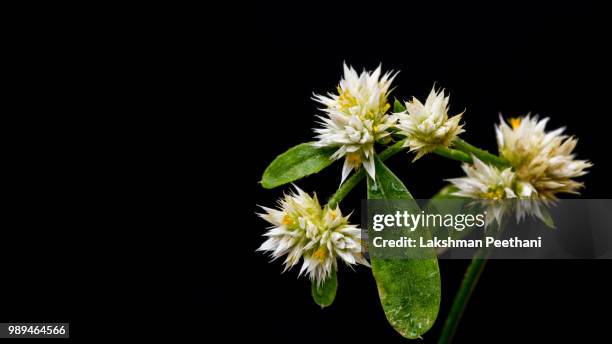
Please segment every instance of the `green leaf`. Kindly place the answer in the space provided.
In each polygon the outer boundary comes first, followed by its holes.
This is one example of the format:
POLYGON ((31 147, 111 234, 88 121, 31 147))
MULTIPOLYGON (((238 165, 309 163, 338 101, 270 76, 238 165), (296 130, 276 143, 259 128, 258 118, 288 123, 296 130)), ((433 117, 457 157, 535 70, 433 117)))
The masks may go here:
POLYGON ((396 98, 395 97, 393 108, 393 112, 396 113, 402 112, 406 110, 405 106, 396 98))
POLYGON ((541 220, 550 228, 551 228, 555 229, 556 227, 554 223, 554 220, 548 209, 546 205, 542 204, 542 207, 541 205, 540 210, 543 216, 542 216, 541 220))
POLYGON ((337 275, 336 271, 332 271, 331 276, 320 285, 322 286, 317 286, 316 281, 312 281, 311 286, 311 290, 312 296, 315 302, 322 308, 324 308, 331 305, 335 299, 337 287, 337 275))
MULTIPOLYGON (((434 258, 404 259, 383 259, 371 257, 372 272, 376 281, 380 299, 383 309, 390 324, 404 337, 413 339, 418 338, 432 327, 437 317, 441 299, 440 274, 435 252, 432 248, 430 254, 426 256, 434 258)), ((405 186, 382 162, 379 158, 375 156, 376 180, 368 179, 368 199, 412 200, 409 211, 419 213, 420 209, 405 186)))
POLYGON ((433 200, 440 199, 462 199, 462 197, 453 195, 453 193, 459 191, 459 188, 451 184, 449 184, 438 191, 432 198, 433 200))
POLYGON ((303 143, 292 148, 275 158, 273 162, 266 168, 262 177, 261 183, 263 187, 269 189, 277 187, 284 184, 289 183, 320 171, 332 163, 331 157, 336 149, 330 147, 318 148, 313 146, 311 141, 310 143, 303 143))

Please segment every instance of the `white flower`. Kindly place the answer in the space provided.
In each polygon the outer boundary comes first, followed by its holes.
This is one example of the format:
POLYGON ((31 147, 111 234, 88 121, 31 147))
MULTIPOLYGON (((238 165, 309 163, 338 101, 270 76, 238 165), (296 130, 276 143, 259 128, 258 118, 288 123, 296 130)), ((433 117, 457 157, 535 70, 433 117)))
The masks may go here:
POLYGON ((406 110, 404 112, 395 114, 399 119, 398 127, 401 133, 407 137, 405 146, 410 147, 410 151, 417 151, 416 160, 440 146, 448 147, 456 136, 464 131, 459 123, 461 119, 462 113, 449 118, 448 113, 448 108, 449 96, 445 96, 444 91, 437 92, 433 87, 424 104, 414 97, 412 101, 405 103, 406 110))
MULTIPOLYGON (((518 198, 514 190, 516 177, 511 168, 501 170, 493 166, 485 164, 477 158, 473 156, 473 164, 463 164, 462 168, 466 175, 466 177, 447 179, 460 190, 452 195, 482 200, 483 205, 487 207, 486 224, 492 223, 494 218, 499 224, 504 214, 508 209, 509 202, 504 200, 518 198)), ((521 191, 526 195, 531 195, 527 187, 521 191)))
POLYGON ((485 223, 490 224, 495 220, 500 224, 504 215, 512 209, 515 210, 516 221, 520 222, 526 215, 536 216, 546 222, 541 206, 547 206, 546 202, 536 199, 537 193, 532 185, 519 179, 510 167, 503 170, 486 164, 473 156, 473 165, 467 164, 461 165, 467 176, 460 178, 456 178, 448 180, 460 190, 452 195, 476 199, 487 211, 485 223))
POLYGON ((314 146, 323 147, 338 147, 337 151, 333 154, 332 159, 339 159, 345 156, 341 184, 353 169, 357 169, 363 164, 368 174, 374 179, 375 174, 374 159, 374 143, 389 136, 388 129, 395 125, 395 117, 387 114, 389 106, 387 99, 391 84, 396 74, 387 73, 381 76, 381 66, 372 72, 363 71, 360 75, 352 68, 344 64, 344 75, 337 89, 337 94, 315 95, 313 99, 326 106, 320 110, 325 112, 326 116, 318 116, 322 127, 315 129, 317 141, 314 146))
POLYGON ((316 196, 312 197, 296 186, 296 192, 285 196, 278 203, 278 209, 263 208, 266 212, 258 215, 273 225, 265 235, 268 239, 259 247, 259 251, 269 251, 274 259, 286 255, 284 271, 296 265, 303 257, 303 263, 299 274, 306 273, 319 285, 328 278, 331 272, 337 269, 337 257, 341 258, 348 264, 354 264, 358 263, 369 266, 367 261, 362 254, 361 235, 360 229, 356 226, 348 223, 348 216, 343 217, 339 207, 332 209, 328 207, 321 208, 316 196))
POLYGON ((549 118, 540 119, 528 115, 522 118, 515 118, 510 120, 510 125, 500 118, 500 124, 495 128, 500 155, 509 161, 520 179, 532 185, 540 198, 544 200, 556 200, 555 194, 560 192, 575 193, 584 185, 571 179, 586 174, 586 169, 592 166, 590 162, 583 160, 574 160, 575 156, 572 152, 577 143, 576 139, 562 134, 565 128, 560 128, 550 132, 544 131, 549 118))

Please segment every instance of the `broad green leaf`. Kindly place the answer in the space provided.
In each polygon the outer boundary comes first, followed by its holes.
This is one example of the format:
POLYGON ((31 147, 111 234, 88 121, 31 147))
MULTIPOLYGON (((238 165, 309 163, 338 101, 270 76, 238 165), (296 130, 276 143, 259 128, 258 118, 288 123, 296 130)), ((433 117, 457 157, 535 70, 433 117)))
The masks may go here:
POLYGON ((266 169, 262 177, 261 183, 264 188, 270 189, 299 179, 318 172, 328 166, 334 161, 330 158, 336 149, 328 147, 322 148, 315 147, 310 143, 302 143, 277 156, 266 169))
MULTIPOLYGON (((390 324, 404 337, 413 339, 418 338, 432 327, 437 317, 441 300, 440 274, 437 260, 433 248, 428 258, 416 259, 382 259, 371 257, 372 272, 376 281, 380 299, 383 309, 390 324)), ((402 182, 376 156, 375 160, 376 180, 368 179, 368 199, 412 200, 410 212, 420 212, 418 205, 402 182)))
POLYGON ((402 112, 406 110, 404 105, 396 98, 395 99, 393 108, 393 112, 396 113, 402 112))
POLYGON ((324 308, 331 305, 335 299, 337 287, 337 275, 336 271, 332 271, 331 276, 320 285, 322 286, 317 286, 316 281, 312 281, 311 286, 311 290, 312 296, 315 302, 322 308, 324 308))

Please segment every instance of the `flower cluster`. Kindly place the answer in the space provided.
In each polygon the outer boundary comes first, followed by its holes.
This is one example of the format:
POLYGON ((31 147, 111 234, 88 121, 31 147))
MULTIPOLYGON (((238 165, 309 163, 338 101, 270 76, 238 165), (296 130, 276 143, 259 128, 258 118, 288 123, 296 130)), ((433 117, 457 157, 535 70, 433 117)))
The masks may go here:
POLYGON ((389 129, 395 125, 395 117, 387 113, 390 107, 387 99, 391 84, 396 74, 387 73, 381 76, 381 66, 372 72, 363 71, 361 74, 344 64, 344 75, 337 89, 337 94, 315 95, 313 99, 325 106, 322 109, 326 116, 319 116, 321 128, 315 129, 318 141, 314 145, 320 147, 338 147, 337 151, 333 154, 332 159, 339 159, 345 156, 341 182, 345 180, 353 169, 359 169, 362 164, 373 179, 375 175, 374 158, 374 143, 387 138, 390 134, 389 129))
POLYGON ((576 160, 573 151, 577 142, 575 138, 562 135, 564 127, 547 133, 544 128, 549 119, 539 120, 528 115, 521 118, 512 118, 508 124, 500 117, 500 124, 495 128, 500 156, 506 159, 511 167, 501 170, 495 166, 487 165, 473 157, 474 165, 465 164, 463 168, 466 173, 466 177, 449 179, 459 190, 455 195, 489 201, 492 218, 500 222, 510 203, 503 199, 516 199, 516 217, 518 222, 527 214, 544 219, 540 204, 545 205, 555 200, 558 193, 575 193, 584 185, 572 179, 586 174, 586 169, 592 166, 590 162, 583 160, 576 160))
POLYGON ((275 259, 285 255, 287 256, 284 262, 286 270, 296 265, 303 258, 300 274, 305 273, 319 285, 328 277, 332 271, 337 269, 337 258, 341 258, 348 264, 354 264, 358 263, 369 266, 367 261, 362 254, 362 248, 359 228, 348 223, 348 216, 344 217, 339 208, 321 207, 315 195, 312 197, 296 186, 296 192, 287 195, 279 201, 278 209, 262 207, 266 212, 259 215, 272 225, 265 235, 268 239, 264 242, 258 250, 271 252, 271 256, 275 259))
POLYGON ((411 101, 405 103, 405 111, 397 114, 399 121, 398 126, 400 133, 406 136, 405 146, 417 152, 415 160, 432 151, 437 147, 441 146, 446 147, 450 146, 455 137, 464 131, 459 123, 461 119, 462 113, 449 118, 448 114, 449 102, 449 96, 445 96, 444 91, 437 92, 433 87, 424 104, 415 98, 411 101))
MULTIPOLYGON (((458 189, 454 195, 478 200, 488 206, 487 223, 500 222, 511 205, 516 205, 516 218, 518 222, 528 214, 545 220, 540 204, 546 205, 554 201, 559 193, 577 193, 583 184, 573 179, 584 175, 592 165, 589 161, 575 159, 576 139, 563 134, 563 128, 551 131, 544 130, 549 119, 529 116, 511 119, 508 123, 502 119, 495 129, 500 156, 494 156, 456 138, 463 132, 462 113, 449 116, 449 96, 442 90, 432 89, 424 103, 415 98, 405 103, 405 111, 391 113, 388 99, 392 83, 397 73, 383 73, 380 66, 373 71, 358 71, 344 64, 344 73, 335 92, 313 96, 314 100, 322 105, 314 146, 334 148, 333 160, 344 158, 341 180, 341 185, 351 172, 363 166, 370 178, 375 179, 375 144, 386 144, 395 139, 403 139, 403 146, 416 154, 414 161, 431 152, 463 161, 469 161, 467 154, 471 154, 471 163, 462 164, 465 176, 448 180, 458 189), (456 153, 462 153, 464 158, 456 158, 456 153)), ((296 192, 284 196, 279 202, 278 209, 262 208, 266 211, 259 215, 272 225, 265 235, 267 239, 258 250, 271 252, 273 259, 285 256, 285 271, 303 260, 300 275, 306 273, 319 285, 336 270, 338 257, 349 265, 358 264, 369 265, 363 255, 359 228, 349 223, 338 207, 321 206, 316 198, 296 187, 296 192)))
POLYGON ((512 205, 516 205, 516 217, 518 221, 524 217, 526 213, 533 214, 541 218, 544 217, 537 206, 522 200, 528 200, 532 198, 534 194, 534 190, 530 184, 520 181, 510 167, 502 170, 496 167, 484 163, 476 157, 472 157, 474 164, 463 164, 462 168, 466 174, 466 177, 447 179, 460 190, 453 194, 457 196, 481 200, 488 209, 487 214, 486 223, 491 224, 494 220, 501 224, 503 215, 510 209, 512 205), (520 202, 511 202, 508 200, 516 200, 520 202))
POLYGON ((522 118, 515 118, 510 120, 510 125, 500 118, 500 123, 496 128, 497 141, 500 155, 509 161, 520 180, 531 184, 536 191, 538 198, 545 200, 555 200, 557 193, 575 193, 584 185, 572 179, 587 174, 586 169, 592 166, 590 162, 583 160, 576 160, 573 151, 577 143, 575 138, 562 135, 564 128, 560 128, 549 132, 544 131, 549 118, 539 119, 528 115, 522 118))

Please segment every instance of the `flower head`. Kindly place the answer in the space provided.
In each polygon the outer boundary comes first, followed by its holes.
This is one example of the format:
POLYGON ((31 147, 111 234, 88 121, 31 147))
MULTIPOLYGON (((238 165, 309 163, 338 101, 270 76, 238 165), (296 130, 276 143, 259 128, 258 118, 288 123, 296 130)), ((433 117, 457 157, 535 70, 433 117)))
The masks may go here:
POLYGON ((407 137, 405 146, 409 146, 411 151, 417 151, 416 160, 440 146, 448 147, 456 136, 464 131, 459 123, 461 119, 462 113, 449 118, 448 113, 448 108, 449 96, 445 96, 444 91, 437 92, 433 87, 424 104, 415 98, 411 101, 405 103, 406 110, 404 112, 395 114, 399 119, 398 127, 401 133, 407 137))
POLYGON ((555 194, 560 192, 575 193, 584 185, 572 179, 586 174, 586 169, 592 166, 590 162, 583 160, 576 160, 573 151, 577 143, 575 138, 562 135, 564 128, 560 128, 550 132, 544 131, 549 118, 540 119, 528 115, 524 117, 511 119, 509 124, 500 118, 500 123, 496 128, 497 141, 500 155, 509 161, 520 180, 532 184, 540 199, 551 200, 557 199, 555 194))
POLYGON ((318 141, 314 144, 319 147, 338 147, 337 151, 332 155, 332 159, 339 159, 345 156, 342 178, 342 183, 353 169, 358 169, 362 164, 373 179, 375 175, 374 158, 374 143, 385 138, 390 135, 388 129, 395 124, 394 116, 390 116, 387 112, 390 106, 387 99, 391 84, 395 76, 390 73, 382 75, 380 66, 372 72, 364 71, 360 74, 345 64, 344 69, 344 75, 337 89, 337 93, 329 93, 325 95, 315 95, 313 99, 325 106, 321 110, 325 112, 325 116, 318 116, 322 127, 315 129, 318 141))
POLYGON ((511 168, 501 170, 494 166, 486 164, 473 156, 473 165, 463 163, 462 167, 467 176, 451 179, 448 180, 460 190, 452 195, 475 199, 487 210, 486 223, 491 224, 494 220, 501 224, 502 219, 506 213, 514 209, 517 223, 521 221, 526 215, 535 216, 546 222, 542 207, 548 205, 536 198, 537 194, 534 188, 530 183, 522 181, 518 178, 511 168))
MULTIPOLYGON (((508 168, 501 170, 493 166, 485 164, 477 158, 473 156, 473 164, 463 164, 462 168, 466 175, 465 177, 449 179, 449 181, 460 190, 452 194, 453 195, 481 200, 487 208, 487 223, 491 223, 494 218, 500 224, 503 215, 507 211, 509 202, 504 200, 518 198, 515 189, 516 185, 515 182, 516 176, 512 170, 508 168)), ((530 196, 529 186, 521 186, 521 193, 525 196, 530 196)))
POLYGON ((285 196, 278 203, 278 209, 263 208, 266 212, 258 215, 273 225, 265 235, 268 239, 259 247, 259 251, 269 251, 274 259, 286 255, 284 271, 296 265, 303 257, 303 263, 300 271, 300 275, 305 272, 320 285, 337 267, 337 258, 344 260, 348 264, 354 264, 358 263, 369 266, 368 262, 363 256, 359 228, 348 223, 348 216, 343 217, 339 208, 321 207, 315 195, 312 197, 296 186, 296 192, 285 196))

